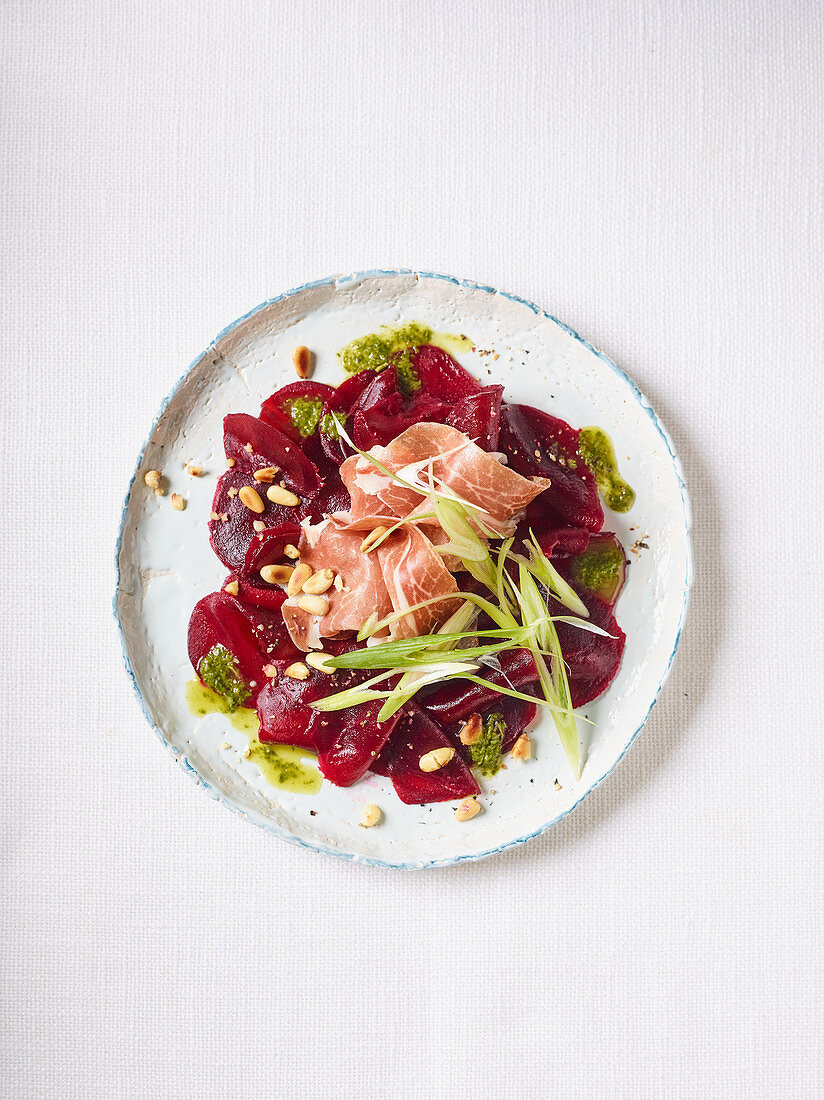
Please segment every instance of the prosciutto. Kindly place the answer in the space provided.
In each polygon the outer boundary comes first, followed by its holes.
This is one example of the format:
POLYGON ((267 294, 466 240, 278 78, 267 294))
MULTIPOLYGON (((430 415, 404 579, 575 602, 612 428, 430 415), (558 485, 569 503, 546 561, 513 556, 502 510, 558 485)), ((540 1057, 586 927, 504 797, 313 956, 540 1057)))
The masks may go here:
POLYGON ((373 613, 381 620, 395 612, 403 612, 421 602, 443 595, 443 601, 411 612, 390 627, 391 637, 419 636, 450 615, 459 605, 457 584, 425 534, 411 526, 405 526, 394 533, 380 546, 368 553, 361 551, 364 533, 330 519, 317 527, 308 526, 303 529, 299 546, 302 561, 315 571, 330 568, 340 580, 323 594, 330 608, 323 617, 314 616, 299 606, 297 597, 286 600, 282 607, 283 618, 294 644, 302 650, 321 647, 321 639, 333 637, 343 632, 357 632, 373 613))

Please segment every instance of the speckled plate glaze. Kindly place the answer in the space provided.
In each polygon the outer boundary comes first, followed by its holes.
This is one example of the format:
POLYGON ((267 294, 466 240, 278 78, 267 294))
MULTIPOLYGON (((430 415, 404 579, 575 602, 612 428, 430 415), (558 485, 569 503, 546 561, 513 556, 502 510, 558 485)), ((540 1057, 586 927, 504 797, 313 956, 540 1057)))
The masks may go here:
POLYGON ((380 270, 308 284, 265 303, 226 328, 189 369, 163 405, 141 455, 125 501, 117 551, 116 617, 121 631, 126 666, 147 719, 178 762, 210 795, 274 835, 321 852, 387 867, 424 868, 483 858, 535 837, 559 821, 613 770, 643 725, 670 670, 686 614, 692 575, 689 501, 674 446, 643 395, 615 365, 563 325, 532 304, 490 288, 434 274, 380 270), (625 516, 608 513, 605 526, 615 530, 630 552, 631 568, 615 612, 628 638, 619 674, 607 694, 583 710, 594 726, 580 725, 587 760, 580 781, 573 780, 548 715, 532 731, 534 760, 512 763, 490 780, 482 780, 484 812, 468 823, 456 823, 451 803, 420 807, 400 804, 388 780, 369 775, 348 790, 324 782, 318 795, 291 794, 272 788, 242 754, 247 740, 219 713, 196 720, 189 711, 183 692, 193 675, 185 650, 189 615, 196 600, 219 586, 226 572, 209 547, 206 524, 216 479, 224 469, 221 420, 227 412, 257 412, 262 399, 294 378, 291 349, 303 343, 316 352, 315 380, 337 384, 342 377, 335 352, 354 338, 400 320, 420 320, 436 330, 469 335, 476 347, 459 359, 485 383, 502 383, 507 400, 535 405, 577 426, 597 424, 612 434, 622 472, 637 492, 636 504, 625 516), (189 504, 184 512, 172 510, 169 496, 156 497, 143 485, 142 472, 158 467, 189 504), (377 802, 385 812, 382 825, 367 830, 357 825, 364 802, 377 802), (188 461, 202 464, 206 476, 194 479, 182 469, 188 461))

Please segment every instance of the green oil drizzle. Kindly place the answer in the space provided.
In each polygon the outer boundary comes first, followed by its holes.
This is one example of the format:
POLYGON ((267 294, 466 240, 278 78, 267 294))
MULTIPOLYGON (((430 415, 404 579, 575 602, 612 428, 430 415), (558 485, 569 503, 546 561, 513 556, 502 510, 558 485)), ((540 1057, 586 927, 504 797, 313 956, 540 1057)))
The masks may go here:
POLYGON ((240 707, 232 711, 223 698, 197 680, 193 680, 186 684, 185 693, 186 701, 191 713, 199 718, 211 713, 221 713, 227 716, 233 727, 248 737, 249 757, 270 785, 279 789, 295 793, 313 794, 320 790, 323 778, 314 766, 301 762, 305 760, 313 761, 317 759, 311 752, 303 748, 263 743, 258 739, 259 723, 255 710, 240 707))
POLYGON ((594 426, 589 426, 580 430, 578 453, 593 473, 605 503, 614 512, 627 512, 632 506, 636 498, 634 490, 619 474, 614 446, 610 437, 604 430, 594 426))
POLYGON ((451 354, 457 354, 472 348, 475 343, 466 336, 449 333, 435 332, 429 327, 418 322, 406 322, 395 326, 382 326, 377 332, 364 335, 353 341, 338 352, 341 364, 347 373, 355 373, 367 369, 379 371, 386 367, 392 354, 405 348, 431 344, 439 347, 451 354))

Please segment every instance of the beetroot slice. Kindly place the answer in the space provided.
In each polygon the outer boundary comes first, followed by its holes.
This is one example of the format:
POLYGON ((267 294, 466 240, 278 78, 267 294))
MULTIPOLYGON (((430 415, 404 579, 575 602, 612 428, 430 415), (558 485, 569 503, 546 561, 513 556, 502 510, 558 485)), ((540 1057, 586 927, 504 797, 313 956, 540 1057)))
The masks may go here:
POLYGON ((500 415, 502 404, 503 386, 489 386, 465 397, 459 401, 447 416, 445 422, 461 431, 485 451, 497 451, 500 427, 500 415))
POLYGON ((600 533, 591 538, 587 547, 575 557, 571 557, 566 564, 564 575, 577 589, 585 589, 606 602, 610 607, 614 607, 626 579, 626 559, 623 547, 614 533, 600 533), (600 584, 585 583, 587 577, 586 566, 596 565, 605 558, 618 562, 617 576, 603 580, 600 584))
MULTIPOLYGON (((422 706, 445 728, 466 719, 472 712, 481 712, 502 701, 502 696, 491 689, 465 681, 457 680, 437 689, 423 700, 422 706)), ((532 657, 526 649, 514 649, 501 652, 499 659, 505 675, 491 668, 484 669, 482 675, 492 683, 513 687, 518 690, 524 690, 524 686, 537 681, 537 671, 532 657)))
POLYGON ((245 576, 258 578, 261 569, 268 565, 285 562, 284 549, 287 544, 297 545, 301 535, 301 527, 293 523, 283 523, 253 535, 245 555, 243 572, 245 576))
MULTIPOLYGON (((353 407, 365 389, 377 376, 376 371, 364 370, 348 378, 332 391, 324 406, 324 416, 334 416, 343 420, 348 432, 351 431, 351 415, 353 407)), ((339 467, 353 452, 341 437, 336 438, 324 431, 323 421, 320 432, 322 448, 327 459, 339 467)))
POLYGON ((376 445, 386 445, 411 424, 426 420, 442 422, 450 410, 449 404, 438 396, 434 396, 422 389, 410 397, 402 392, 394 369, 388 367, 371 382, 361 394, 352 410, 352 438, 359 448, 366 450, 376 445))
POLYGON ((345 711, 320 715, 315 724, 315 734, 319 767, 324 776, 337 785, 343 787, 350 786, 363 776, 381 753, 401 717, 399 713, 382 723, 377 722, 377 716, 383 704, 379 701, 362 704, 345 711))
MULTIPOLYGON (((364 774, 382 750, 396 723, 397 717, 381 724, 376 721, 381 702, 364 704, 344 710, 326 713, 313 710, 309 704, 330 694, 344 690, 368 678, 370 672, 340 671, 333 676, 310 668, 307 680, 296 680, 283 674, 287 665, 305 655, 300 654, 287 660, 273 659, 279 675, 262 690, 258 703, 258 712, 261 723, 260 738, 262 742, 272 742, 313 748, 318 753, 319 767, 325 777, 338 786, 349 786, 364 774)), ((336 655, 362 647, 352 640, 327 639, 323 651, 336 655)))
POLYGON ((228 517, 209 520, 210 543, 218 557, 228 569, 242 574, 245 570, 246 554, 256 534, 253 525, 255 521, 262 521, 269 527, 278 530, 305 517, 321 518, 317 511, 317 504, 323 502, 323 486, 319 485, 314 497, 302 498, 299 507, 289 507, 271 502, 266 495, 265 486, 259 485, 253 480, 249 471, 236 467, 225 472, 218 481, 212 507, 214 515, 228 517), (255 489, 264 505, 264 511, 260 514, 254 513, 241 502, 238 493, 245 486, 251 486, 255 489))
POLYGON ((254 615, 253 608, 260 608, 275 612, 279 611, 286 598, 286 592, 281 588, 266 584, 261 579, 258 583, 248 580, 239 574, 231 572, 221 586, 224 590, 231 581, 238 584, 238 600, 254 615))
POLYGON ((303 399, 321 401, 321 418, 336 391, 333 387, 325 384, 306 380, 289 384, 274 392, 261 406, 260 418, 297 442, 303 451, 321 471, 327 460, 320 431, 320 420, 314 432, 307 436, 303 435, 293 421, 291 414, 291 402, 303 399))
POLYGON ((479 382, 444 350, 433 345, 423 345, 409 350, 409 356, 414 369, 418 376, 423 391, 444 401, 451 406, 482 389, 479 382))
POLYGON ((461 752, 456 752, 454 758, 444 767, 432 773, 421 771, 420 757, 436 748, 456 747, 437 723, 423 710, 413 702, 408 702, 405 707, 388 743, 372 766, 372 772, 390 778, 401 801, 407 804, 421 804, 462 798, 479 793, 479 787, 461 752))
POLYGON ((584 590, 580 590, 581 597, 590 612, 590 621, 608 632, 613 637, 607 638, 561 623, 557 623, 557 632, 567 666, 573 708, 578 708, 598 697, 607 689, 616 676, 624 649, 626 638, 607 603, 584 590))
POLYGON ((215 592, 201 599, 195 607, 190 618, 188 633, 188 652, 191 663, 197 674, 202 659, 215 645, 222 645, 235 656, 239 675, 250 688, 250 694, 243 705, 250 706, 254 704, 266 678, 262 668, 266 663, 261 636, 256 629, 252 614, 244 608, 238 599, 224 592, 215 592))
POLYGON ((540 475, 551 479, 552 485, 533 502, 537 506, 539 502, 569 525, 598 532, 603 524, 603 514, 594 477, 577 454, 579 432, 560 420, 529 406, 507 404, 502 407, 499 449, 506 454, 511 467, 523 476, 540 475))
POLYGON ((267 466, 277 466, 283 472, 284 484, 299 495, 310 495, 320 489, 320 479, 316 467, 304 453, 302 445, 279 429, 249 414, 240 413, 227 415, 224 419, 224 445, 227 458, 235 460, 237 470, 251 474, 254 470, 267 466), (247 450, 247 445, 251 445, 251 452, 247 450))

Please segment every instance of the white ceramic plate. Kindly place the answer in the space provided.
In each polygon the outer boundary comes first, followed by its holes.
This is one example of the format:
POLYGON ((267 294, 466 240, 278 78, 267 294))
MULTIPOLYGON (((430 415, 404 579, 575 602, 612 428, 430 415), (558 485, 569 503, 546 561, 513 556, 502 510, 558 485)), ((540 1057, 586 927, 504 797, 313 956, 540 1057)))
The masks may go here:
POLYGON ((172 754, 213 797, 277 836, 319 851, 379 865, 418 868, 479 859, 536 836, 560 820, 615 767, 643 725, 671 666, 685 617, 692 574, 689 502, 673 445, 644 397, 618 368, 569 329, 529 303, 489 288, 433 274, 379 271, 315 282, 265 303, 225 329, 202 356, 195 361, 163 405, 140 458, 126 498, 118 544, 115 613, 121 629, 126 665, 147 718, 172 754), (247 740, 219 714, 193 719, 183 693, 192 676, 186 645, 188 618, 197 599, 219 587, 226 571, 209 547, 207 525, 216 478, 224 471, 221 419, 229 412, 257 412, 263 398, 295 378, 290 351, 301 343, 316 352, 315 380, 336 384, 343 378, 335 352, 356 337, 402 320, 420 320, 436 330, 468 334, 476 348, 458 358, 485 383, 503 383, 507 400, 535 405, 577 426, 596 424, 606 429, 615 441, 621 472, 638 493, 633 510, 622 516, 606 512, 606 522, 628 549, 641 540, 647 546, 631 556, 627 583, 615 611, 628 639, 619 673, 607 694, 583 710, 595 725, 579 724, 587 750, 582 779, 574 782, 548 715, 532 730, 534 760, 514 763, 483 785, 484 812, 468 823, 455 823, 452 803, 420 807, 402 805, 387 780, 370 774, 351 788, 340 790, 326 781, 317 795, 290 794, 272 788, 241 754, 247 740), (143 486, 142 472, 159 467, 189 504, 181 513, 143 486), (386 815, 381 826, 365 830, 357 825, 364 802, 378 803, 386 815), (194 479, 182 470, 187 461, 204 465, 207 476, 194 479))

